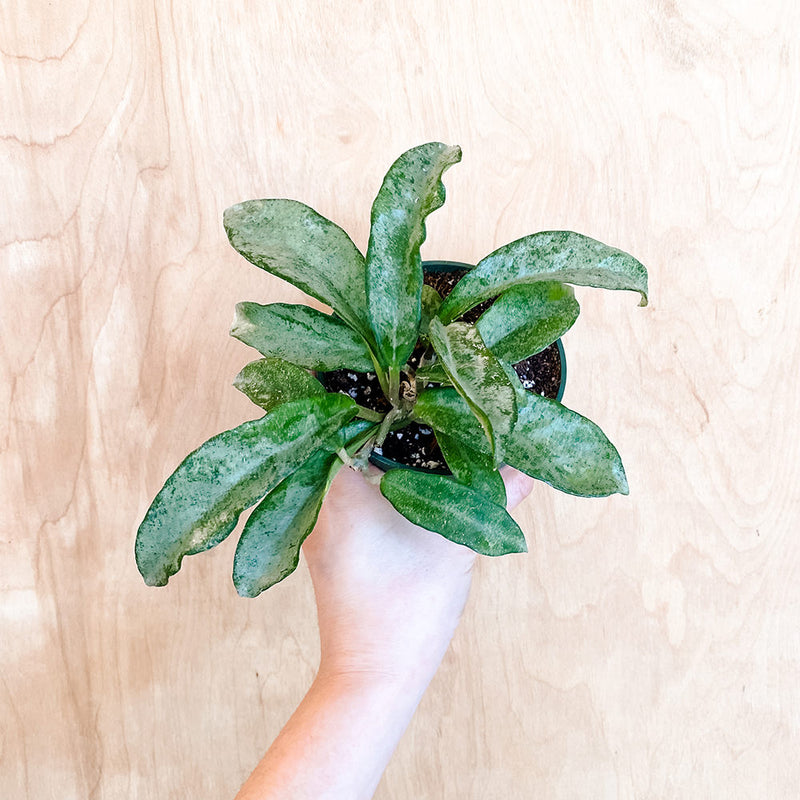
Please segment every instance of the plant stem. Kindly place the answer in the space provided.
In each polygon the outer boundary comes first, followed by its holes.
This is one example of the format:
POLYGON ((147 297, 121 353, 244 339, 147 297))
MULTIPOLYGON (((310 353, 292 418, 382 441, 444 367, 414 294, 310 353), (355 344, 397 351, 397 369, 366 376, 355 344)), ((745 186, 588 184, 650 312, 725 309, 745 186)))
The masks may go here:
POLYGON ((375 446, 382 447, 386 437, 390 430, 392 425, 401 414, 401 410, 394 406, 387 414, 380 426, 378 433, 376 437, 375 446))
POLYGON ((391 368, 389 372, 389 379, 388 394, 387 396, 393 407, 393 410, 397 409, 400 405, 400 397, 399 393, 400 387, 399 369, 395 368, 391 368))
POLYGON ((375 354, 371 346, 368 344, 369 353, 374 365, 376 375, 383 391, 386 396, 389 397, 389 385, 386 372, 382 366, 378 358, 375 354))
MULTIPOLYGON (((342 463, 352 469, 360 472, 369 483, 376 484, 380 483, 382 475, 370 475, 368 471, 369 465, 369 457, 376 438, 372 435, 364 444, 352 457, 344 447, 337 450, 337 455, 342 463)), ((335 472, 331 475, 330 480, 334 477, 335 472)))
POLYGON ((357 417, 371 422, 380 423, 383 421, 385 415, 373 410, 359 406, 358 409, 357 417))
POLYGON ((377 434, 374 426, 373 426, 352 439, 346 446, 348 455, 352 458, 355 463, 363 461, 362 452, 364 450, 370 451, 374 443, 377 434))
POLYGON ((369 457, 376 440, 376 434, 372 434, 355 453, 353 457, 353 461, 357 470, 367 473, 369 457))
POLYGON ((344 447, 337 450, 337 455, 342 462, 349 467, 356 469, 354 461, 350 456, 347 451, 344 447))

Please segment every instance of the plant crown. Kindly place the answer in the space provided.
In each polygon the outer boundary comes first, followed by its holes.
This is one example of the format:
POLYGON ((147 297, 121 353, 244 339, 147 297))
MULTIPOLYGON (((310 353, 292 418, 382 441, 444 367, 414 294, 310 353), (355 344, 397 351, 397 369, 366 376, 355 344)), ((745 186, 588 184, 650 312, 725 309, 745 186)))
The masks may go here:
POLYGON ((625 473, 617 450, 595 424, 556 401, 525 391, 511 365, 545 349, 573 325, 580 309, 569 284, 636 291, 647 305, 647 270, 629 254, 571 231, 547 231, 525 236, 492 252, 462 277, 445 299, 424 284, 420 248, 426 237, 425 218, 444 203, 443 172, 461 159, 461 149, 432 141, 403 153, 391 166, 374 201, 366 258, 343 230, 304 204, 286 199, 248 200, 225 210, 223 223, 232 246, 251 263, 288 281, 333 310, 328 314, 305 305, 238 303, 231 334, 264 356, 244 367, 233 383, 266 413, 210 439, 185 458, 158 493, 140 525, 136 541, 136 563, 147 585, 165 585, 185 556, 205 551, 228 537, 244 510, 256 506, 245 523, 234 557, 233 578, 238 593, 252 598, 296 569, 302 543, 313 528, 332 478, 344 464, 366 471, 368 457, 390 432, 418 420, 433 428, 452 475, 442 475, 409 469, 389 469, 380 480, 381 492, 403 517, 487 556, 526 551, 525 536, 505 508, 505 490, 497 468, 504 462, 562 491, 587 497, 629 493, 625 473), (344 394, 327 392, 313 373, 340 369, 374 373, 391 407, 385 415, 363 407, 344 394), (459 318, 480 302, 497 299, 472 325, 459 318), (419 344, 425 349, 415 368, 408 361, 419 344))

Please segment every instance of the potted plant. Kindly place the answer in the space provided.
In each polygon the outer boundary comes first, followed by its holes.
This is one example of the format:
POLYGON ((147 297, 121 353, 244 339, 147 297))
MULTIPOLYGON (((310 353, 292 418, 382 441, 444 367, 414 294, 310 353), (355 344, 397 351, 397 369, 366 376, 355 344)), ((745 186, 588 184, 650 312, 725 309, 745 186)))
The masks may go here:
POLYGON ((552 345, 577 320, 579 308, 570 284, 640 292, 642 306, 647 304, 647 271, 633 256, 569 230, 541 232, 518 239, 492 252, 441 293, 424 282, 420 248, 425 238, 425 217, 444 204, 443 172, 461 159, 461 149, 434 142, 408 150, 392 164, 373 203, 369 244, 364 257, 342 229, 299 202, 282 199, 246 201, 225 210, 223 223, 232 246, 253 264, 288 281, 331 308, 331 315, 304 305, 239 303, 231 333, 263 355, 242 370, 233 383, 266 413, 210 439, 185 458, 158 493, 138 529, 135 552, 138 567, 147 585, 165 585, 185 557, 209 549, 227 538, 246 509, 255 506, 243 529, 234 558, 233 581, 240 595, 254 597, 295 570, 302 543, 313 528, 331 481, 343 464, 366 472, 369 458, 417 424, 432 433, 444 461, 433 469, 388 469, 379 480, 386 501, 412 522, 492 557, 526 550, 524 535, 505 508, 505 490, 498 469, 504 462, 564 492, 589 497, 629 492, 619 452, 595 424, 551 398, 526 390, 513 366, 552 345), (340 391, 334 378, 343 371, 364 389, 340 391))

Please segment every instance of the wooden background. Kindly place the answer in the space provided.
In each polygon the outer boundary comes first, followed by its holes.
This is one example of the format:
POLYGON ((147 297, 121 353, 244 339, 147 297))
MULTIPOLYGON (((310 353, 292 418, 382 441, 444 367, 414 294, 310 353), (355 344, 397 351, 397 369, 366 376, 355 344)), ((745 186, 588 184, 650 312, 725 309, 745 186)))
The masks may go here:
POLYGON ((298 701, 316 670, 317 648, 311 587, 304 569, 256 601, 238 599, 229 580, 235 536, 204 558, 190 559, 166 589, 146 589, 132 560, 135 528, 155 492, 184 455, 209 436, 257 414, 229 384, 251 353, 226 335, 235 301, 303 301, 300 292, 246 264, 228 245, 221 224, 222 209, 245 198, 284 196, 308 202, 366 246, 370 203, 391 160, 408 147, 433 139, 462 145, 465 160, 447 173, 448 203, 431 218, 424 256, 473 262, 505 242, 540 229, 573 228, 635 253, 650 269, 651 306, 639 310, 633 294, 580 290, 583 314, 565 340, 570 367, 565 403, 598 422, 621 450, 629 474, 631 497, 581 501, 540 486, 517 514, 531 541, 529 555, 481 561, 463 625, 377 793, 377 798, 797 798, 800 785, 800 435, 800 321, 800 10, 791 2, 580 0, 553 3, 503 2, 115 2, 14 0, 0 9, 0 508, 0 795, 4 798, 230 798, 298 701))

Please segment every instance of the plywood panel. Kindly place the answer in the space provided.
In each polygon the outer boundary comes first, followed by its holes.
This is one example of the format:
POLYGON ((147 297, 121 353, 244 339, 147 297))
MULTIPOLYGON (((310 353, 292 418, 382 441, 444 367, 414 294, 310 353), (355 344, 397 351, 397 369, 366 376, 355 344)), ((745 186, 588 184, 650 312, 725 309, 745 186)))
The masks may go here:
POLYGON ((367 245, 369 204, 390 161, 405 148, 432 139, 461 144, 466 157, 447 176, 448 204, 431 219, 424 256, 474 261, 501 244, 540 228, 576 229, 634 252, 650 268, 652 304, 639 310, 632 298, 581 290, 582 318, 566 339, 570 378, 564 402, 600 423, 624 455, 631 497, 582 501, 539 487, 518 514, 531 542, 529 555, 481 562, 462 628, 378 790, 377 798, 575 798, 796 797, 800 776, 800 547, 798 341, 800 210, 798 11, 786 3, 390 3, 103 4, 70 0, 52 7, 26 0, 0 10, 0 179, 5 190, 0 219, 0 480, 0 796, 17 798, 230 797, 305 691, 317 667, 312 595, 305 570, 255 601, 239 600, 229 583, 232 541, 189 563, 165 590, 144 588, 132 562, 133 533, 152 496, 183 455, 207 437, 254 415, 229 384, 249 353, 225 335, 236 300, 301 300, 299 291, 246 265, 227 245, 220 221, 224 207, 249 197, 284 196, 306 201, 367 245))

